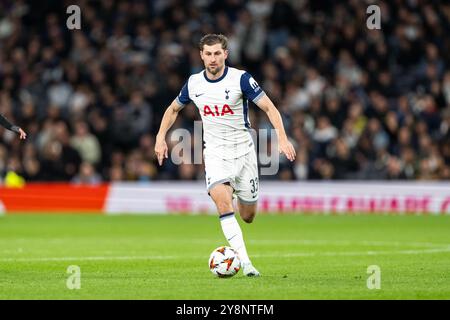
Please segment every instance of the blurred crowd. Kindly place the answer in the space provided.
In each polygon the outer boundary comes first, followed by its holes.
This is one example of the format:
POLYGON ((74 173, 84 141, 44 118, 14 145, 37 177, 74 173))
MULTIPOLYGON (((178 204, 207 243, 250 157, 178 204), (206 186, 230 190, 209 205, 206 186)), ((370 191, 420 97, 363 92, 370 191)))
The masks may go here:
MULTIPOLYGON (((104 181, 148 181, 166 179, 204 179, 202 165, 176 165, 169 159, 159 168, 153 151, 155 138, 163 112, 177 95, 190 74, 203 70, 197 45, 200 38, 207 33, 222 33, 229 38, 229 65, 249 71, 273 101, 281 113, 289 136, 297 149, 297 160, 291 163, 281 156, 280 170, 276 176, 261 176, 261 179, 301 180, 314 179, 406 179, 440 180, 450 179, 450 5, 447 1, 404 0, 378 1, 351 0, 342 2, 328 0, 220 0, 159 0, 39 1, 5 0, 0 2, 0 113, 28 132, 28 140, 20 141, 14 133, 0 128, 0 178, 12 171, 29 181, 71 181, 75 183, 96 183, 104 181), (81 30, 68 30, 66 7, 76 3, 81 8, 81 30), (366 7, 375 3, 381 8, 381 30, 368 30, 366 7)), ((194 105, 183 109, 174 127, 194 131, 193 121, 201 119, 194 105)), ((272 128, 267 116, 251 103, 250 120, 255 130, 272 128)))

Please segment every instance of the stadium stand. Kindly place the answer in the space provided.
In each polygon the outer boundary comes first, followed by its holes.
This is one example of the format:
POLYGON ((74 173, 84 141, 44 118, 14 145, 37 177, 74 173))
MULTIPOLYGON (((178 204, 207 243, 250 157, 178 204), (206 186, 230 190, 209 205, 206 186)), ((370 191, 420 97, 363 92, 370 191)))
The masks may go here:
MULTIPOLYGON (((450 174, 450 4, 443 1, 380 1, 382 30, 368 30, 366 26, 366 1, 352 0, 336 4, 330 0, 302 1, 270 0, 178 1, 77 1, 82 10, 82 30, 68 30, 66 25, 68 1, 35 1, 11 0, 0 2, 0 113, 25 130, 29 136, 25 142, 19 141, 13 133, 0 128, 0 177, 4 178, 8 172, 14 172, 28 181, 71 181, 75 183, 95 183, 106 181, 200 180, 204 179, 202 165, 176 165, 169 161, 159 168, 153 151, 156 132, 164 110, 177 95, 188 75, 203 69, 196 45, 201 36, 210 32, 226 34, 230 41, 229 65, 248 70, 267 92, 281 112, 291 139, 295 144, 298 156, 296 162, 282 161, 278 176, 261 179, 304 180, 449 180, 450 174)), ((195 107, 191 105, 182 112, 174 127, 194 131, 193 120, 200 120, 195 107)), ((262 129, 271 127, 266 116, 253 104, 249 115, 254 129, 262 129)))

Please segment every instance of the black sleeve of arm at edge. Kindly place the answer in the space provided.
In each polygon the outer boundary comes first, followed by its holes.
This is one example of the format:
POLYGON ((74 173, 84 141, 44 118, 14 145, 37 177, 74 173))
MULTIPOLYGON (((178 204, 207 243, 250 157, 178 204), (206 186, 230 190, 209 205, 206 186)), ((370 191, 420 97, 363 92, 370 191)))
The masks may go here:
POLYGON ((0 125, 1 125, 7 129, 13 131, 17 133, 19 133, 19 127, 11 124, 5 117, 0 114, 0 125))

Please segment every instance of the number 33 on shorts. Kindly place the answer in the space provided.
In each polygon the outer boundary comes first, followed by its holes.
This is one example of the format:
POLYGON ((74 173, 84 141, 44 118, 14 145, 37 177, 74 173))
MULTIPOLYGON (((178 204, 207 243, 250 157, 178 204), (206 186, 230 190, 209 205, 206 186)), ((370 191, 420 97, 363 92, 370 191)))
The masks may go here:
POLYGON ((253 199, 257 198, 258 194, 258 177, 254 177, 256 178, 250 179, 250 184, 251 188, 250 193, 251 191, 252 197, 253 199))

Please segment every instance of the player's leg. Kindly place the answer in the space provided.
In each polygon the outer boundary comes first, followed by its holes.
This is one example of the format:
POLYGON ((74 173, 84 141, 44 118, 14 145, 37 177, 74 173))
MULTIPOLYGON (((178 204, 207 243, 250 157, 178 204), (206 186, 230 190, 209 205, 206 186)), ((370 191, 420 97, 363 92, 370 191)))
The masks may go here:
MULTIPOLYGON (((236 161, 225 160, 211 156, 209 157, 205 157, 205 167, 206 175, 205 175, 208 192, 216 205, 219 215, 221 226, 224 234, 230 246, 236 250, 243 266, 244 271, 245 271, 244 267, 251 264, 246 248, 241 228, 234 214, 233 199, 233 194, 235 186, 235 182, 234 178, 236 161)), ((255 273, 245 274, 248 275, 256 275, 255 273)))
POLYGON ((242 200, 238 199, 238 207, 240 215, 243 221, 247 223, 252 223, 255 217, 256 213, 257 203, 243 203, 242 200))
MULTIPOLYGON (((256 214, 256 208, 257 204, 255 203, 245 204, 242 200, 238 198, 238 206, 241 217, 246 223, 251 223, 253 220, 256 214)), ((260 272, 254 267, 250 260, 250 259, 247 260, 242 262, 242 267, 244 275, 249 276, 260 276, 260 272)))
POLYGON ((237 251, 239 257, 243 266, 251 264, 246 248, 241 228, 235 216, 232 200, 233 189, 230 185, 224 184, 217 184, 210 189, 209 193, 216 205, 219 215, 221 226, 224 234, 230 246, 237 251))
POLYGON ((245 222, 250 223, 254 220, 257 209, 257 202, 259 194, 259 180, 256 153, 253 149, 244 159, 242 168, 236 180, 236 193, 238 200, 238 207, 241 217, 245 222))
POLYGON ((224 215, 234 211, 232 199, 233 189, 228 183, 221 183, 215 185, 209 189, 209 193, 217 208, 219 215, 224 215))
MULTIPOLYGON (((256 214, 256 210, 259 186, 256 154, 253 149, 243 160, 243 164, 236 181, 235 192, 238 199, 238 206, 241 217, 245 222, 250 223, 252 222, 256 214)), ((243 273, 248 276, 260 276, 260 274, 256 268, 252 264, 250 260, 242 263, 243 273)))

